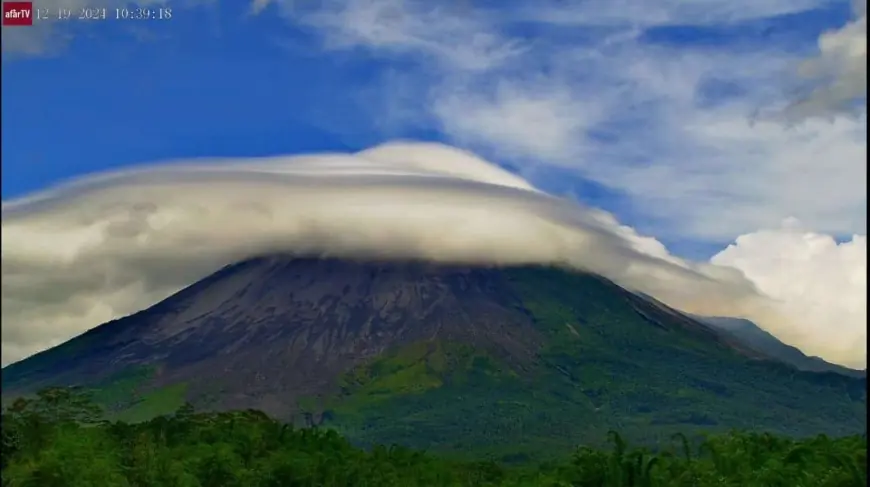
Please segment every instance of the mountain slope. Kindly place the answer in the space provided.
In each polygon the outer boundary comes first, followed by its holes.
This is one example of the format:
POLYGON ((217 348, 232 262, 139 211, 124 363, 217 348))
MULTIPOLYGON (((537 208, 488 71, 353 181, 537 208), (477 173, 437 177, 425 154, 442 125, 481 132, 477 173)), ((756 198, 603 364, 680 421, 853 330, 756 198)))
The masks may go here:
POLYGON ((102 325, 60 346, 3 369, 4 395, 19 394, 52 384, 86 384, 121 417, 139 419, 170 412, 185 400, 214 409, 252 407, 284 419, 329 425, 361 444, 394 442, 417 447, 460 452, 475 451, 515 458, 602 439, 609 428, 619 429, 633 439, 655 444, 675 431, 760 428, 788 434, 849 433, 866 429, 866 381, 835 374, 809 373, 778 363, 737 339, 656 302, 647 300, 596 276, 540 267, 491 268, 404 262, 358 262, 273 256, 249 260, 226 268, 140 313, 102 325))
POLYGON ((485 347, 519 367, 532 358, 540 340, 530 317, 519 310, 521 303, 497 274, 484 269, 448 268, 408 262, 400 265, 309 259, 293 260, 278 256, 250 260, 227 267, 147 310, 96 328, 55 349, 3 369, 6 390, 27 389, 53 382, 88 382, 139 366, 159 367, 158 384, 188 383, 193 397, 213 393, 221 395, 218 407, 256 407, 278 416, 288 417, 298 397, 326 392, 339 374, 382 353, 387 348, 436 338, 485 347))
POLYGON ((785 363, 792 365, 801 370, 820 372, 832 372, 857 377, 866 377, 866 371, 853 369, 830 363, 818 357, 808 356, 795 347, 787 345, 749 320, 737 318, 723 317, 695 317, 699 320, 724 331, 754 350, 785 363))

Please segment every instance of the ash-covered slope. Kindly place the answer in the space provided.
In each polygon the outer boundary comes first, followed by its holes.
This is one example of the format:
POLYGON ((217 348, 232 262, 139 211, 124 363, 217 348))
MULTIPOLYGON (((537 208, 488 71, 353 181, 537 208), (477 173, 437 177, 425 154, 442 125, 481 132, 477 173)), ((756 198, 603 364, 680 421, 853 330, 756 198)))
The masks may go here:
POLYGON ((6 390, 27 389, 52 382, 91 382, 134 366, 159 365, 159 383, 187 382, 191 396, 226 390, 220 401, 222 407, 258 407, 285 417, 294 408, 297 397, 326 392, 342 372, 375 357, 390 347, 436 339, 460 342, 485 348, 520 368, 530 365, 541 340, 522 304, 500 272, 491 269, 439 266, 420 263, 363 263, 339 260, 299 259, 278 256, 253 259, 227 267, 145 311, 103 325, 67 343, 2 370, 6 390))
POLYGON ((569 445, 602 437, 612 427, 635 439, 655 441, 678 430, 754 427, 795 434, 844 433, 866 428, 866 381, 833 374, 813 374, 774 361, 731 336, 672 309, 629 292, 598 276, 540 267, 495 268, 406 262, 366 262, 269 256, 230 265, 145 311, 99 326, 67 343, 2 369, 5 397, 50 385, 83 384, 94 388, 98 398, 128 420, 171 412, 185 400, 207 408, 256 408, 281 418, 331 424, 359 442, 402 443, 424 448, 535 451, 546 445, 569 445))

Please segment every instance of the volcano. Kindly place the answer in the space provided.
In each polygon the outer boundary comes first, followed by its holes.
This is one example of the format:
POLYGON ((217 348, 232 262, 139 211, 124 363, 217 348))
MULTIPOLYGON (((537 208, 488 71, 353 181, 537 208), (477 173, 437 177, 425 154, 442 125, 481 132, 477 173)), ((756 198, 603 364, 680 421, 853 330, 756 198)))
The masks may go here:
POLYGON ((332 427, 358 443, 396 443, 421 448, 459 452, 476 451, 513 459, 602 439, 611 428, 638 442, 656 443, 676 432, 752 428, 793 435, 866 432, 866 378, 801 370, 765 354, 734 336, 657 302, 637 295, 599 276, 539 266, 486 267, 415 262, 360 261, 275 255, 251 259, 226 267, 144 311, 101 325, 67 342, 3 369, 4 396, 11 397, 55 385, 83 385, 118 419, 137 420, 172 412, 186 401, 204 409, 258 409, 283 420, 332 427))

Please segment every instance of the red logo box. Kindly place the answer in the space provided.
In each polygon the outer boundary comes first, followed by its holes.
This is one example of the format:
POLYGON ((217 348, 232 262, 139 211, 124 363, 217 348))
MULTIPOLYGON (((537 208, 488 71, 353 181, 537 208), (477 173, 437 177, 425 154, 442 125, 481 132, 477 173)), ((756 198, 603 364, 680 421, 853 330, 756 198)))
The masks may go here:
POLYGON ((32 2, 3 2, 3 17, 2 26, 31 26, 33 23, 33 11, 32 2))

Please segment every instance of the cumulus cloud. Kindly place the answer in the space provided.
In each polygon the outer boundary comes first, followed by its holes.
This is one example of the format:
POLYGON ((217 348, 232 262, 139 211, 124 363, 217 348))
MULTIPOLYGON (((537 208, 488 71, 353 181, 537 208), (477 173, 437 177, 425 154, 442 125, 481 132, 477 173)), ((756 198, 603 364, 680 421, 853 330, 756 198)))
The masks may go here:
MULTIPOLYGON (((591 271, 692 313, 746 317, 806 350, 845 364, 864 364, 859 350, 838 347, 844 337, 831 338, 838 333, 855 333, 851 323, 805 321, 799 312, 782 319, 793 300, 772 300, 756 291, 752 278, 765 285, 763 269, 723 254, 723 262, 734 267, 687 261, 669 254, 661 243, 620 224, 611 214, 544 194, 516 176, 469 153, 439 144, 396 142, 353 154, 328 154, 244 160, 190 161, 92 177, 2 205, 2 343, 4 364, 19 359, 115 317, 138 311, 226 264, 250 256, 277 251, 353 257, 402 257, 491 264, 548 263, 591 271)), ((753 253, 746 236, 736 246, 753 253)), ((803 258, 812 261, 816 254, 804 253, 803 258)), ((813 280, 809 272, 795 277, 813 280)))
POLYGON ((855 235, 848 241, 839 244, 831 237, 806 230, 795 220, 787 220, 780 229, 762 231, 742 236, 711 259, 712 263, 739 269, 765 295, 776 301, 785 322, 813 324, 805 328, 795 327, 790 333, 796 343, 808 344, 816 342, 816 346, 804 345, 804 349, 828 356, 853 357, 851 364, 860 365, 859 357, 866 357, 867 307, 867 237, 855 235))

